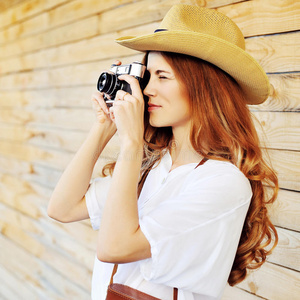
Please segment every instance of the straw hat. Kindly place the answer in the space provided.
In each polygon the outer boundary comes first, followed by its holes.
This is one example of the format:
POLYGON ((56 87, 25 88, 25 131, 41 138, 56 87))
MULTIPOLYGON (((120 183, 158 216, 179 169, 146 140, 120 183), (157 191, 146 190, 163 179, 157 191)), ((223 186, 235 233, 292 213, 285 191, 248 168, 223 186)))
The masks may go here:
POLYGON ((135 37, 129 36, 118 38, 116 42, 126 47, 140 51, 162 51, 180 53, 200 58, 217 66, 232 76, 240 85, 246 96, 247 104, 259 104, 266 100, 270 91, 270 86, 268 78, 262 68, 254 58, 245 52, 245 44, 243 34, 234 22, 226 16, 214 10, 191 5, 181 4, 173 6, 166 15, 159 27, 154 33, 135 37))

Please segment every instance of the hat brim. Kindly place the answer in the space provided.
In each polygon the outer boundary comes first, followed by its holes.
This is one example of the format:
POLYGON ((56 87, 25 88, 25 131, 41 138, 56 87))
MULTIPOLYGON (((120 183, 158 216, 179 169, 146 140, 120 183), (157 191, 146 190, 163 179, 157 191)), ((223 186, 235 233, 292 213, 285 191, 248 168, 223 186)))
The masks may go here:
POLYGON ((206 34, 194 32, 178 31, 162 31, 151 34, 136 37, 132 36, 127 36, 119 38, 115 41, 121 45, 139 51, 160 51, 180 53, 200 58, 217 66, 232 76, 237 82, 245 93, 247 104, 260 104, 266 100, 270 92, 270 86, 268 78, 263 69, 254 58, 241 48, 225 40, 206 34))

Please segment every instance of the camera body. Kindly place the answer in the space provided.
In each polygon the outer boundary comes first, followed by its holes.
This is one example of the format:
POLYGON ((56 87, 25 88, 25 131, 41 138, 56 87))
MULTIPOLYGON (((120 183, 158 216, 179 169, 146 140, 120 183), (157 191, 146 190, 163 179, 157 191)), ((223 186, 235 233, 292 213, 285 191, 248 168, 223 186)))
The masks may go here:
POLYGON ((147 85, 149 78, 146 71, 146 66, 139 62, 135 62, 125 65, 112 65, 110 69, 111 72, 103 72, 100 76, 97 83, 97 90, 102 93, 107 94, 104 98, 108 106, 111 106, 118 90, 123 90, 131 94, 131 89, 129 84, 125 81, 119 80, 117 76, 127 74, 133 76, 138 80, 142 90, 147 85), (108 98, 107 95, 111 97, 108 98))

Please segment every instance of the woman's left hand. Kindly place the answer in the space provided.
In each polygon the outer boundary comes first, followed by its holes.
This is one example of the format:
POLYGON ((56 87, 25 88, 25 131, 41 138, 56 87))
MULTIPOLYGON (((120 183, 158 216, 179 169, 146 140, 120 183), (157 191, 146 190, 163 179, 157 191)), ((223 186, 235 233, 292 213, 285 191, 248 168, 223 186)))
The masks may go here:
POLYGON ((130 75, 122 75, 117 78, 126 81, 130 86, 133 94, 120 90, 117 92, 113 106, 110 109, 111 118, 115 122, 120 140, 121 145, 121 149, 123 147, 135 145, 136 146, 142 146, 143 142, 144 126, 144 101, 143 94, 140 87, 139 83, 137 79, 130 75))

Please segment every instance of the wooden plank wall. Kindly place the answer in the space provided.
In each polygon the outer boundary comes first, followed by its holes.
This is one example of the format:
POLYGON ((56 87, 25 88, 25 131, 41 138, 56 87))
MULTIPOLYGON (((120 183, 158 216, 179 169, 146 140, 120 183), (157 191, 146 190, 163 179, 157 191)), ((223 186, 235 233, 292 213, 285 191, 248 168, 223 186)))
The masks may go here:
MULTIPOLYGON (((272 209, 271 217, 277 228, 280 240, 274 253, 260 270, 252 273, 247 280, 233 288, 227 287, 223 300, 246 300, 265 299, 274 300, 299 299, 300 291, 300 201, 299 197, 300 183, 300 124, 299 120, 300 100, 300 0, 253 0, 249 1, 229 0, 134 0, 29 0, 25 1, 14 1, 11 7, 3 6, 0 15, 0 226, 0 299, 89 299, 96 237, 88 221, 71 224, 60 224, 49 219, 46 213, 47 202, 61 173, 83 140, 94 119, 89 96, 95 91, 95 84, 101 70, 107 69, 116 57, 127 63, 142 56, 113 43, 116 37, 151 32, 156 28, 166 11, 175 3, 188 3, 215 8, 231 17, 240 27, 246 38, 246 48, 264 67, 274 87, 272 94, 264 105, 252 108, 253 114, 261 123, 265 135, 258 129, 267 147, 280 180, 280 191, 278 200, 272 209)), ((116 156, 118 145, 117 139, 112 140, 99 163, 116 156)))

